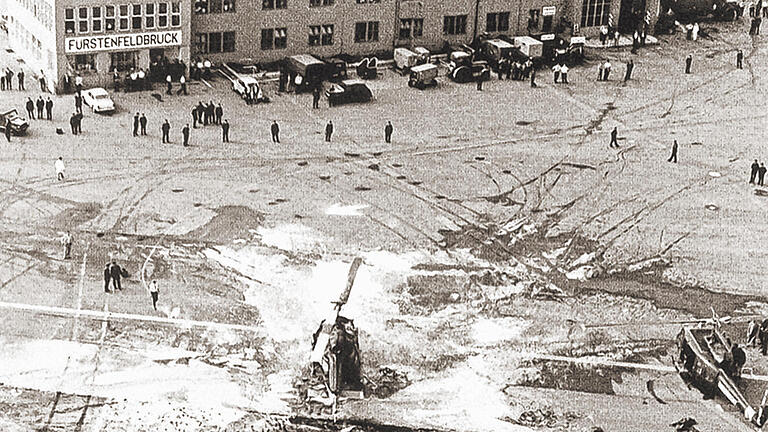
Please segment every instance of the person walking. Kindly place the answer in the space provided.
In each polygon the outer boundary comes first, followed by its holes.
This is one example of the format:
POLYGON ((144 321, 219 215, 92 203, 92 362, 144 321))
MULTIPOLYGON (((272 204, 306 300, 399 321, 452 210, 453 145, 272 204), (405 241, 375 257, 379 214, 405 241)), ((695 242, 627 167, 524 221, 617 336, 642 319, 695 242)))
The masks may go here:
POLYGON ((319 85, 313 89, 313 109, 318 109, 319 107, 319 102, 321 97, 321 93, 319 85))
POLYGON ((273 120, 273 122, 271 126, 271 134, 273 143, 280 143, 279 136, 279 126, 276 120, 273 120))
POLYGON ((170 131, 170 125, 167 119, 165 119, 165 120, 161 127, 162 135, 162 143, 170 143, 169 133, 170 131))
POLYGON ((103 273, 104 277, 104 289, 105 293, 110 293, 109 286, 110 280, 111 282, 110 266, 111 262, 107 262, 104 269, 103 273))
POLYGON ((44 112, 45 102, 42 97, 43 96, 39 96, 38 100, 36 102, 37 114, 37 118, 39 119, 43 119, 44 112))
POLYGON ((140 129, 140 133, 142 136, 146 136, 147 134, 146 130, 147 122, 148 121, 144 113, 142 113, 140 118, 139 119, 140 129))
POLYGON ((743 52, 740 48, 737 52, 736 59, 736 67, 739 69, 743 69, 743 56, 744 58, 743 52))
POLYGON ((73 239, 70 232, 68 231, 67 231, 61 240, 61 242, 64 248, 64 254, 63 259, 65 260, 70 259, 70 255, 73 241, 73 239))
POLYGON ((692 59, 692 55, 690 54, 686 57, 685 62, 685 74, 689 74, 691 73, 692 59))
POLYGON ((387 123, 384 130, 385 134, 385 142, 390 144, 393 131, 393 126, 391 123, 391 121, 387 121, 387 123))
POLYGON ((215 119, 215 123, 217 124, 221 124, 223 116, 223 109, 220 103, 215 107, 215 113, 214 111, 215 119))
POLYGON ((188 124, 184 124, 186 125, 182 128, 183 142, 183 146, 188 146, 189 144, 190 129, 188 124))
POLYGON ((72 133, 73 135, 77 135, 77 115, 76 113, 72 113, 72 114, 69 121, 71 128, 72 133))
POLYGON ((566 64, 562 64, 560 73, 561 77, 561 83, 569 84, 568 83, 568 73, 569 69, 566 64))
POLYGON ((751 166, 751 170, 749 183, 754 185, 760 166, 756 158, 751 166))
POLYGON ((333 133, 334 128, 332 122, 333 121, 329 121, 326 126, 325 129, 325 141, 327 142, 331 142, 331 138, 333 133))
POLYGON ((48 97, 45 103, 46 116, 47 120, 52 120, 52 113, 53 103, 50 97, 48 97))
POLYGON ((634 64, 632 59, 630 59, 626 67, 626 71, 624 79, 625 82, 630 80, 631 79, 631 75, 634 67, 634 64))
POLYGON ((166 81, 167 87, 166 94, 168 95, 172 95, 172 79, 169 73, 166 77, 166 81))
POLYGON ((139 127, 139 122, 140 116, 138 112, 134 115, 133 120, 133 130, 132 135, 135 137, 139 136, 138 135, 139 127))
POLYGON ((4 129, 4 133, 6 138, 8 142, 11 142, 11 122, 9 118, 5 118, 4 129))
POLYGON ((156 312, 157 310, 157 304, 159 296, 159 290, 157 280, 154 280, 150 282, 148 289, 151 296, 153 308, 156 312))
POLYGON ((55 161, 54 166, 57 180, 59 181, 63 181, 65 177, 64 173, 65 169, 65 168, 62 157, 60 157, 55 161))
POLYGON ((122 290, 121 283, 122 272, 122 268, 117 264, 115 260, 113 260, 109 266, 109 274, 113 284, 113 291, 122 290))
POLYGON ((230 126, 228 120, 225 119, 221 124, 222 132, 222 142, 224 143, 228 143, 229 141, 229 132, 230 126))
POLYGON ((671 155, 667 161, 670 162, 677 163, 678 161, 678 156, 677 158, 678 152, 678 143, 675 139, 672 146, 672 150, 671 155))
POLYGON ((31 119, 35 119, 34 108, 34 103, 31 98, 28 98, 25 106, 27 111, 28 115, 31 119))
POLYGON ((611 133, 611 140, 609 146, 611 148, 619 148, 619 145, 617 139, 617 127, 614 127, 611 133))
POLYGON ((77 93, 76 95, 75 93, 75 100, 74 98, 76 111, 78 114, 82 114, 82 109, 83 99, 81 93, 77 93))
POLYGON ((558 81, 560 77, 561 72, 561 68, 560 64, 555 64, 552 68, 553 73, 554 83, 558 83, 558 81))
POLYGON ((24 79, 25 75, 23 70, 20 70, 17 75, 18 84, 19 90, 23 91, 27 90, 25 88, 25 81, 24 79))
POLYGON ((767 170, 764 164, 765 163, 760 163, 760 166, 758 172, 758 185, 760 186, 764 186, 764 178, 767 170))

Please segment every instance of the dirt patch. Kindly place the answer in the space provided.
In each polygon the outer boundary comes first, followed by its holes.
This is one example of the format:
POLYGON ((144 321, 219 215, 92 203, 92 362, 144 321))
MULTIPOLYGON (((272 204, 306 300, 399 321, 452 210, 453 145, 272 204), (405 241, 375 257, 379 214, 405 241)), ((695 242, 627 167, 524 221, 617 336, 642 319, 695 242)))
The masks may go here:
POLYGON ((466 281, 454 276, 436 274, 438 275, 414 275, 407 278, 406 286, 404 290, 408 303, 426 311, 431 311, 443 309, 447 305, 455 302, 458 297, 462 292, 466 291, 464 287, 466 281))
POLYGON ((586 366, 570 363, 565 363, 533 360, 523 367, 532 368, 536 372, 522 374, 516 382, 511 384, 503 390, 508 393, 511 386, 520 386, 540 388, 545 388, 603 394, 614 395, 613 382, 622 383, 621 373, 613 369, 593 366, 586 366))
POLYGON ((372 395, 378 398, 387 398, 411 384, 410 380, 406 374, 388 367, 381 367, 376 374, 366 377, 365 390, 365 395, 372 395))
POLYGON ((101 210, 101 205, 97 203, 84 203, 66 209, 54 216, 49 221, 49 226, 55 229, 68 230, 74 229, 80 225, 93 219, 98 216, 101 210))
POLYGON ((250 230, 254 230, 260 226, 264 218, 262 214, 248 207, 242 206, 224 206, 214 209, 216 215, 207 223, 195 230, 187 234, 187 237, 199 239, 201 241, 206 241, 220 243, 227 243, 235 239, 250 237, 250 230))

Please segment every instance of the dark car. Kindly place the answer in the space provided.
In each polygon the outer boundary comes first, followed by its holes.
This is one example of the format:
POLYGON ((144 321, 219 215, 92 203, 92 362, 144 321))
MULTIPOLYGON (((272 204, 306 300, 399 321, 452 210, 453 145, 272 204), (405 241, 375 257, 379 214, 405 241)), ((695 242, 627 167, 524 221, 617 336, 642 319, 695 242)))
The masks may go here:
POLYGON ((330 89, 325 92, 330 106, 347 103, 366 102, 370 101, 373 95, 371 91, 367 86, 364 81, 352 79, 354 80, 345 80, 338 84, 332 85, 330 89))
POLYGON ((12 134, 17 136, 22 135, 26 132, 29 126, 28 121, 19 115, 15 109, 12 109, 4 112, 0 112, 0 132, 5 133, 5 129, 7 121, 10 121, 11 131, 12 134))

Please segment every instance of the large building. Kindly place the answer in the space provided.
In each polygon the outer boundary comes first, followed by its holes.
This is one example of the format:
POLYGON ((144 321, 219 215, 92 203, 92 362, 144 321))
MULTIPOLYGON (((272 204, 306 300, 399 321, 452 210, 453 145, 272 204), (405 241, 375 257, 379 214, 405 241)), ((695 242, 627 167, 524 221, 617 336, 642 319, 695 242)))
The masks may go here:
POLYGON ((583 0, 215 0, 4 0, 11 45, 34 69, 41 71, 52 89, 62 90, 79 73, 87 86, 111 84, 113 71, 145 70, 162 79, 167 64, 180 63, 188 65, 191 59, 200 58, 217 62, 228 61, 270 63, 290 55, 306 53, 325 58, 340 54, 360 55, 380 54, 401 46, 423 46, 438 51, 448 44, 470 43, 480 34, 531 35, 545 38, 563 27, 582 35, 593 36, 601 25, 614 25, 628 31, 646 16, 653 25, 658 14, 658 0, 583 0))

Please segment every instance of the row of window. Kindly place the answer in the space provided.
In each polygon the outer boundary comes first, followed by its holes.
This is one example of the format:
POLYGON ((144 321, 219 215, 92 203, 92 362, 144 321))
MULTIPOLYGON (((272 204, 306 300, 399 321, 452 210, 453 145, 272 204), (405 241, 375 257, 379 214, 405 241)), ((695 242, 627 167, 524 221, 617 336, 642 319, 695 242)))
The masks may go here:
POLYGON ((52 6, 43 0, 17 0, 21 5, 32 13, 37 19, 41 23, 48 29, 53 29, 54 15, 52 6))
POLYGON ((608 23, 610 12, 610 0, 583 0, 582 7, 582 13, 581 26, 584 27, 600 26, 609 24, 608 23))
MULTIPOLYGON (((136 68, 138 51, 126 51, 110 53, 110 57, 111 61, 109 70, 116 70, 120 72, 124 72, 132 70, 136 68)), ((96 71, 95 54, 79 54, 67 56, 68 63, 73 70, 79 73, 86 73, 96 71)))
POLYGON ((235 13, 235 0, 194 0, 194 12, 197 14, 220 13, 235 13))
POLYGON ((163 3, 157 3, 112 5, 89 7, 66 8, 64 16, 66 34, 74 34, 77 30, 77 34, 96 33, 107 31, 121 31, 175 27, 181 26, 181 10, 179 2, 163 3))

